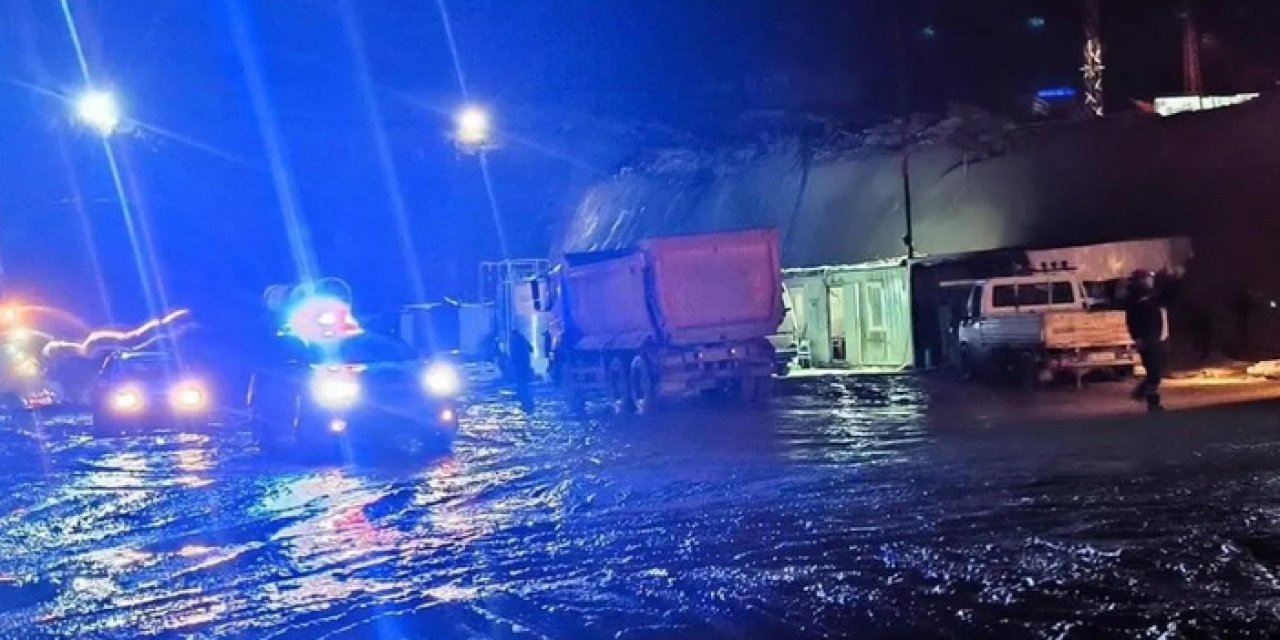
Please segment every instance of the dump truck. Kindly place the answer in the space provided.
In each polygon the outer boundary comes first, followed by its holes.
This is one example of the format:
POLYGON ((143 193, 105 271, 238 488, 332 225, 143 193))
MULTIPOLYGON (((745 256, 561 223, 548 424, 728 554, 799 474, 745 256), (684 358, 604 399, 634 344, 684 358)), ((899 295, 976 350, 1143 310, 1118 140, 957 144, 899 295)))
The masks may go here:
POLYGON ((776 332, 783 314, 777 232, 771 228, 648 239, 626 250, 567 254, 551 273, 532 282, 535 307, 550 313, 548 336, 552 354, 552 374, 576 406, 591 396, 605 396, 616 412, 646 414, 667 400, 714 391, 728 392, 747 403, 759 403, 770 395, 775 358, 768 336, 776 332))

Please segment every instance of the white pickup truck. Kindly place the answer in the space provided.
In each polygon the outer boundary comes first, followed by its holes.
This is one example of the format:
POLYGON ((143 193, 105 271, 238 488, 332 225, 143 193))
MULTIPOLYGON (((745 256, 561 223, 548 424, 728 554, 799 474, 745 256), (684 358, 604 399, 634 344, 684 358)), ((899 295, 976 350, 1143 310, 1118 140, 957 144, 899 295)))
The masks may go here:
POLYGON ((960 367, 967 376, 982 372, 1011 373, 1028 386, 1049 381, 1060 376, 1070 376, 1079 384, 1088 372, 1103 371, 1122 378, 1131 375, 1140 361, 1128 332, 1123 312, 1092 310, 1085 288, 1069 271, 987 279, 972 283, 966 313, 958 329, 960 367))

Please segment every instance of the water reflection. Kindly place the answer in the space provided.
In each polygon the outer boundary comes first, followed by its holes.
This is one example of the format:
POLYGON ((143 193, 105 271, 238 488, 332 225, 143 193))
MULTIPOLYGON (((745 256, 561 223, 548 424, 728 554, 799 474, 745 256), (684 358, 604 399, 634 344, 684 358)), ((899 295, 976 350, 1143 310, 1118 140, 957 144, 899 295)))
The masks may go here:
POLYGON ((387 555, 402 539, 399 531, 379 524, 365 513, 366 508, 388 495, 392 487, 335 469, 326 472, 283 480, 263 501, 259 510, 265 517, 275 520, 288 517, 295 521, 277 531, 271 540, 280 554, 276 569, 283 578, 263 594, 269 609, 292 612, 319 609, 362 593, 374 593, 387 589, 376 580, 363 576, 357 570, 387 561, 387 555))
POLYGON ((1158 455, 1153 467, 1114 450, 1117 436, 1072 438, 1067 447, 1046 444, 1012 449, 1025 430, 952 436, 931 425, 931 395, 912 378, 848 379, 780 398, 763 414, 711 406, 674 407, 656 420, 562 419, 558 404, 545 403, 534 416, 515 416, 507 402, 475 403, 452 456, 382 465, 303 466, 267 458, 227 433, 135 435, 100 443, 69 438, 51 443, 51 472, 34 483, 8 485, 22 509, 0 518, 0 574, 34 575, 51 585, 24 600, 0 590, 0 637, 19 637, 33 618, 52 636, 441 637, 540 634, 554 637, 802 635, 865 629, 870 619, 909 629, 959 625, 956 636, 1044 635, 1036 614, 1049 609, 1098 636, 1134 635, 1132 626, 1087 626, 1103 607, 1145 606, 1166 596, 1247 621, 1276 622, 1252 603, 1275 586, 1276 512, 1265 491, 1275 486, 1275 447, 1185 447, 1158 455), (1224 463, 1196 476, 1208 458, 1224 463))

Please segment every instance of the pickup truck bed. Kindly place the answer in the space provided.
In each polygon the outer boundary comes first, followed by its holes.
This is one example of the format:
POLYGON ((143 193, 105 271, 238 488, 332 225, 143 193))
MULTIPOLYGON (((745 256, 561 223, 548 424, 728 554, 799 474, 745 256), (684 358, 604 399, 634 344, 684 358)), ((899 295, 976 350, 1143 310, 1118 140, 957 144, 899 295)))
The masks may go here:
POLYGON ((1127 329, 1123 312, 1113 311, 1055 311, 1040 313, 1015 313, 990 317, 984 320, 982 328, 984 343, 1011 347, 1024 346, 1039 346, 1051 350, 1070 350, 1086 348, 1124 347, 1133 344, 1127 329))

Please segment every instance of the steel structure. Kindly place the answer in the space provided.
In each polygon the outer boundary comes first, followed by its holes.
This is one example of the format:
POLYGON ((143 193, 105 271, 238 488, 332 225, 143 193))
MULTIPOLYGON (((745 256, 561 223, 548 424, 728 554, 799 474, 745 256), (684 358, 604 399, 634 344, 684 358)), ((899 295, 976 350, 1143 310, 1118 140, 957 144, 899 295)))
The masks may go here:
POLYGON ((1085 30, 1084 63, 1082 67, 1085 96, 1085 104, 1090 114, 1096 117, 1102 117, 1104 113, 1103 73, 1105 69, 1101 33, 1098 0, 1084 0, 1085 18, 1085 30))

